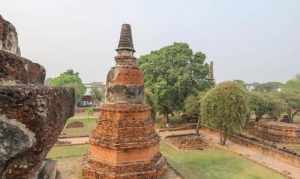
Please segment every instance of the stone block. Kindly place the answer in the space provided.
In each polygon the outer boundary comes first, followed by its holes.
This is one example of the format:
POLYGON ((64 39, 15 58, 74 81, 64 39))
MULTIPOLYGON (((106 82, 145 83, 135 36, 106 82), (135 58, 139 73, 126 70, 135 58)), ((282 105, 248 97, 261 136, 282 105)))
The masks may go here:
POLYGON ((24 58, 2 50, 0 50, 0 83, 1 85, 14 84, 43 84, 44 82, 45 77, 46 73, 44 67, 36 63, 31 62, 31 61, 24 58))
MULTIPOLYGON (((30 138, 29 134, 34 133, 35 143, 27 146, 27 150, 19 150, 18 155, 17 155, 10 159, 2 165, 2 178, 11 179, 32 179, 37 177, 37 172, 48 152, 56 142, 59 135, 63 129, 66 121, 69 117, 73 116, 74 110, 74 90, 67 88, 55 88, 38 85, 16 85, 12 86, 0 86, 0 114, 5 117, 6 121, 16 121, 20 124, 16 131, 21 131, 23 130, 31 132, 27 132, 23 142, 26 142, 26 138, 30 138)), ((8 144, 13 145, 13 141, 8 144)), ((3 151, 0 150, 0 156, 3 151)), ((13 149, 14 146, 9 146, 13 149)))

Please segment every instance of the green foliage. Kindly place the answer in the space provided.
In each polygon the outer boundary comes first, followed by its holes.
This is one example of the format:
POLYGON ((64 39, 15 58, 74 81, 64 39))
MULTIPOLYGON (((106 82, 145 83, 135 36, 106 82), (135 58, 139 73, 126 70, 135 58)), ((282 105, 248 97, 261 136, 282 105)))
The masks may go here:
POLYGON ((94 108, 92 107, 88 107, 90 108, 86 108, 85 110, 87 117, 87 119, 91 119, 90 118, 94 113, 94 108))
POLYGON ((206 93, 201 102, 201 116, 203 124, 220 130, 220 143, 224 145, 226 142, 228 136, 240 130, 246 121, 246 117, 248 112, 247 99, 247 95, 246 91, 241 88, 241 86, 234 82, 223 82, 212 89, 206 93))
POLYGON ((151 108, 151 116, 153 120, 156 120, 156 107, 155 102, 153 98, 153 94, 147 90, 145 90, 145 101, 151 108))
POLYGON ((287 106, 285 101, 281 99, 273 93, 272 93, 250 92, 248 98, 248 103, 250 111, 254 111, 256 115, 257 120, 261 119, 264 114, 268 114, 271 116, 275 118, 278 118, 282 112, 286 111, 287 106))
POLYGON ((69 119, 68 120, 62 133, 65 137, 78 137, 91 135, 89 134, 96 128, 97 122, 98 117, 90 116, 91 117, 85 116, 83 116, 81 117, 76 116, 69 119), (74 122, 82 122, 84 125, 84 127, 80 128, 67 128, 66 126, 71 123, 73 123, 74 122))
POLYGON ((96 100, 100 102, 100 101, 104 100, 104 95, 103 91, 100 90, 96 87, 92 87, 91 90, 91 94, 94 100, 96 100))
POLYGON ((292 79, 287 81, 285 85, 283 87, 284 90, 289 91, 300 92, 300 74, 299 74, 295 76, 296 77, 292 79))
POLYGON ((200 115, 200 99, 199 101, 198 96, 195 95, 191 95, 187 97, 184 102, 184 113, 189 117, 194 118, 198 118, 200 115))
POLYGON ((48 83, 49 83, 50 86, 66 87, 70 87, 74 88, 75 92, 75 97, 77 103, 84 94, 86 90, 86 88, 82 82, 81 78, 79 77, 79 73, 72 70, 67 70, 67 71, 61 74, 57 77, 49 79, 48 83))
POLYGON ((196 94, 199 91, 209 88, 210 82, 206 78, 208 74, 208 65, 205 61, 206 55, 200 52, 194 53, 187 43, 173 43, 175 44, 159 49, 161 50, 154 51, 147 55, 142 56, 139 60, 139 67, 144 71, 145 87, 153 94, 153 98, 156 110, 167 118, 169 114, 172 114, 177 111, 182 111, 186 97, 192 94, 196 94))
POLYGON ((187 115, 188 118, 196 119, 196 120, 200 119, 201 111, 200 113, 201 100, 205 94, 207 92, 205 91, 201 91, 197 93, 199 94, 193 94, 187 97, 184 102, 184 114, 187 115))
POLYGON ((233 80, 233 82, 237 83, 239 85, 243 88, 246 89, 246 83, 242 80, 233 80))
POLYGON ((80 157, 84 155, 88 152, 89 145, 87 144, 82 144, 84 145, 80 145, 64 146, 56 146, 51 149, 47 156, 47 158, 52 159, 68 158, 73 157, 80 157))
POLYGON ((188 96, 184 102, 184 113, 182 118, 185 119, 186 117, 186 120, 184 121, 191 122, 197 122, 196 133, 197 134, 199 135, 199 129, 201 125, 201 101, 206 92, 207 91, 201 91, 196 95, 192 95, 188 96))
POLYGON ((163 155, 167 158, 168 162, 173 167, 181 174, 187 179, 270 179, 268 178, 277 179, 284 179, 281 175, 258 164, 252 161, 230 152, 216 148, 211 148, 203 150, 177 150, 165 143, 161 142, 160 149, 163 155))
POLYGON ((283 85, 282 83, 278 82, 267 82, 265 83, 255 83, 253 84, 254 88, 254 91, 261 92, 274 92, 279 90, 277 89, 280 89, 283 85))

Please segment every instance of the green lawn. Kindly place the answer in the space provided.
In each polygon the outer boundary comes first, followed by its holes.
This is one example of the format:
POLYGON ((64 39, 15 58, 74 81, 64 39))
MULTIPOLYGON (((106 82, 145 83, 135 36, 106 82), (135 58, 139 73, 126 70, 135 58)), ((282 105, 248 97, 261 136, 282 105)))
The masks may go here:
POLYGON ((63 146, 57 146, 53 147, 49 153, 48 152, 47 158, 55 159, 64 158, 76 157, 80 157, 87 153, 89 145, 87 144, 83 144, 85 145, 81 145, 63 146))
POLYGON ((66 124, 64 129, 62 133, 63 134, 65 134, 62 136, 71 136, 69 137, 83 136, 87 135, 87 137, 96 126, 96 122, 97 118, 95 117, 91 117, 89 118, 85 117, 77 118, 79 117, 74 117, 69 119, 68 118, 67 124, 66 124), (67 125, 72 122, 76 122, 74 121, 78 121, 83 123, 84 125, 84 127, 82 128, 66 128, 67 125))
POLYGON ((255 163, 243 158, 235 154, 218 149, 209 149, 202 151, 178 151, 163 142, 161 145, 161 151, 171 165, 179 171, 185 178, 190 179, 254 179, 283 179, 284 177, 272 171, 255 163))
MULTIPOLYGON (((174 149, 168 145, 162 142, 161 147, 161 151, 163 155, 167 157, 169 163, 181 173, 187 179, 256 179, 283 179, 284 177, 268 169, 248 160, 241 157, 237 155, 220 149, 209 149, 202 151, 193 150, 185 151, 178 151, 174 149)), ((80 161, 81 156, 87 153, 88 147, 90 145, 85 145, 63 146, 55 146, 50 152, 47 157, 53 159, 58 159, 59 162, 64 168, 70 165, 65 165, 65 163, 74 158, 74 161, 80 161)), ((65 169, 70 173, 75 172, 71 169, 65 169)))

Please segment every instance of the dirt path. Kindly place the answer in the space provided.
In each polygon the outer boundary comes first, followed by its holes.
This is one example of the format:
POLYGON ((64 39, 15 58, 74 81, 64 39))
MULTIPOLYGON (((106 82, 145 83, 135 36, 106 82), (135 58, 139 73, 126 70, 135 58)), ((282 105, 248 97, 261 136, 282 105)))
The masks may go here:
POLYGON ((64 142, 72 145, 81 144, 85 144, 89 143, 89 137, 74 137, 70 138, 59 138, 58 141, 60 142, 64 142))
MULTIPOLYGON (((200 134, 204 135, 211 143, 217 147, 233 152, 239 154, 248 159, 274 170, 279 172, 290 178, 295 179, 300 179, 300 168, 298 167, 293 166, 289 164, 274 158, 266 155, 257 150, 238 144, 228 141, 227 145, 223 146, 219 145, 219 137, 218 133, 213 132, 205 130, 200 130, 200 134)), ((177 134, 186 134, 195 133, 195 130, 183 130, 185 131, 181 131, 161 132, 160 134, 162 138, 163 138, 170 135, 177 134)))

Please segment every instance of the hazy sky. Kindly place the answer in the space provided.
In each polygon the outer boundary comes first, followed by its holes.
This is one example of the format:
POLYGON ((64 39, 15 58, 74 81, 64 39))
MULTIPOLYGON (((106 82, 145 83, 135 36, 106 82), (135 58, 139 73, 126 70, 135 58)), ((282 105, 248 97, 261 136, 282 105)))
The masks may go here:
POLYGON ((19 34, 20 45, 23 56, 41 64, 46 67, 48 77, 53 77, 66 70, 71 68, 79 72, 85 82, 98 81, 104 81, 108 71, 114 63, 115 50, 119 37, 120 28, 122 23, 131 23, 133 30, 133 35, 137 56, 176 42, 188 42, 194 51, 202 51, 207 55, 208 61, 213 60, 215 64, 215 74, 217 81, 240 79, 250 82, 257 81, 285 81, 300 72, 300 0, 294 0, 189 0, 72 0, 1 0, 0 13, 15 25, 19 34))

